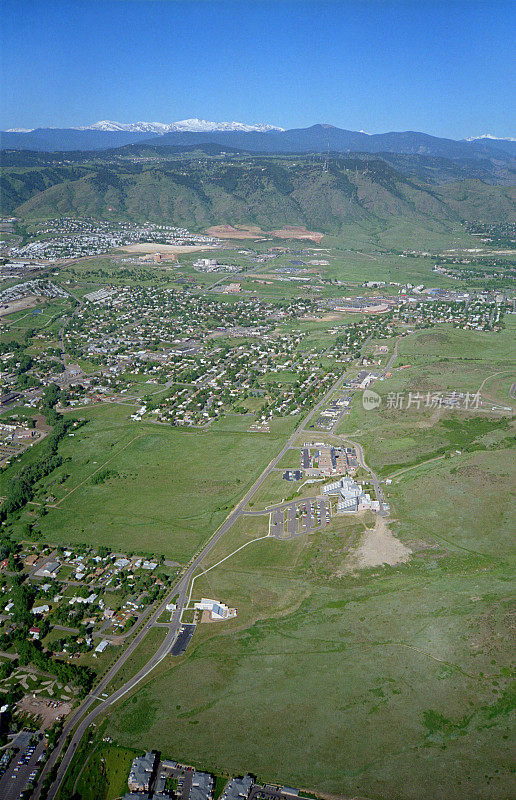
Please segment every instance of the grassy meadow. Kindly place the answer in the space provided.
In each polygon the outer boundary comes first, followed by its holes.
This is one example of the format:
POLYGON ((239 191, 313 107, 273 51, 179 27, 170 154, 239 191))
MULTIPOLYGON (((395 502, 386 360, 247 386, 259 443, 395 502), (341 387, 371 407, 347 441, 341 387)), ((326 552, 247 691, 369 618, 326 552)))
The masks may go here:
MULTIPOLYGON (((86 543, 92 545, 108 545, 115 550, 162 554, 176 561, 186 561, 213 532, 278 450, 295 422, 280 423, 268 434, 249 434, 245 425, 231 425, 231 420, 205 431, 185 431, 157 425, 136 423, 128 419, 132 407, 110 404, 76 412, 88 422, 61 443, 60 451, 65 463, 41 483, 34 502, 28 505, 22 515, 18 527, 21 533, 25 522, 34 522, 49 543, 86 543), (104 482, 96 484, 91 480, 97 471, 109 469, 109 476, 104 482), (41 504, 45 505, 45 514, 41 515, 41 504)), ((36 449, 29 452, 22 463, 36 453, 36 449)))

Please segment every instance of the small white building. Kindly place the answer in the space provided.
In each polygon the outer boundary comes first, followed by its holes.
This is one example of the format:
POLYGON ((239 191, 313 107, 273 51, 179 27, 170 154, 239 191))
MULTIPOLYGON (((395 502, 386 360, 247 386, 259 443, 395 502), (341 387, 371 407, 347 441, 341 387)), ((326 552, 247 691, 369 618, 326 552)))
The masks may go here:
POLYGON ((41 615, 46 613, 49 612, 50 608, 48 604, 45 604, 40 606, 34 607, 32 609, 32 613, 35 615, 41 615))

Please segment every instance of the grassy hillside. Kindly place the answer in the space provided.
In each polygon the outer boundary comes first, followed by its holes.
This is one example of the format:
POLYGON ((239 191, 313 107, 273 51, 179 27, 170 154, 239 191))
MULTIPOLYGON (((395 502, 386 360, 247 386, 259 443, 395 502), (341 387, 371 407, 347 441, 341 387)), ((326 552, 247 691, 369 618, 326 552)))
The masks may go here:
POLYGON ((327 170, 311 157, 283 158, 239 156, 235 157, 147 162, 90 163, 79 166, 54 166, 4 170, 1 197, 1 211, 27 217, 48 217, 56 214, 103 217, 117 216, 137 221, 171 222, 196 229, 219 223, 256 224, 266 229, 284 225, 302 225, 328 233, 340 234, 352 223, 372 228, 392 225, 393 221, 401 218, 411 226, 432 230, 450 230, 464 220, 512 219, 514 212, 513 194, 510 187, 488 185, 476 180, 435 187, 407 178, 380 159, 346 158, 331 159, 327 170))

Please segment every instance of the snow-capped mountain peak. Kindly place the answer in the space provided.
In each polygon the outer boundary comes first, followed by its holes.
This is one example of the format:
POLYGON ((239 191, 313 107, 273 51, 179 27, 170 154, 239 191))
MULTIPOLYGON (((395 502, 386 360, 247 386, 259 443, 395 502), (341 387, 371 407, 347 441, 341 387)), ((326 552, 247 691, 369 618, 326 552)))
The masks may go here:
MULTIPOLYGON (((171 132, 203 132, 226 131, 255 132, 284 131, 284 129, 267 123, 255 123, 249 124, 235 121, 229 122, 215 122, 194 118, 168 123, 139 121, 134 123, 122 123, 110 120, 102 120, 90 125, 80 126, 70 126, 72 130, 114 132, 145 133, 161 135, 171 132)), ((36 129, 12 128, 5 132, 29 133, 36 129)))
POLYGON ((165 133, 169 131, 169 127, 166 123, 152 122, 139 122, 126 124, 108 120, 103 120, 87 126, 82 126, 77 129, 84 130, 96 130, 110 132, 119 131, 136 132, 165 133))
POLYGON ((249 124, 238 122, 213 122, 195 118, 182 120, 170 123, 151 122, 121 123, 115 121, 103 120, 88 126, 81 126, 81 130, 121 131, 132 132, 147 132, 159 135, 171 132, 201 132, 224 131, 242 131, 246 132, 255 131, 264 132, 276 130, 280 132, 284 129, 268 124, 249 124))
POLYGON ((490 134, 481 134, 483 135, 468 137, 465 141, 476 141, 483 140, 488 139, 486 140, 509 141, 516 141, 516 137, 498 137, 494 135, 490 134))

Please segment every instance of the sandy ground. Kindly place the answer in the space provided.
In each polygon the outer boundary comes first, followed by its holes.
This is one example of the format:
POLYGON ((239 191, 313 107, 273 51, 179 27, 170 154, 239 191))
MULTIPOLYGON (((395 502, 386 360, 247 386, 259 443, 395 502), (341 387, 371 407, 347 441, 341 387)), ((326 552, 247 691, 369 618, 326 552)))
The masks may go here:
POLYGON ((216 236, 220 238, 241 239, 255 239, 262 236, 271 236, 281 239, 308 239, 319 243, 322 239, 324 234, 317 232, 309 231, 303 226, 287 226, 281 229, 268 232, 263 230, 256 226, 242 226, 234 227, 230 225, 220 225, 208 228, 205 232, 209 235, 216 236))
POLYGON ((342 321, 345 312, 337 313, 328 312, 328 313, 319 316, 313 315, 308 314, 298 318, 303 321, 329 322, 334 321, 342 321))
POLYGON ((239 239, 255 239, 264 235, 264 232, 259 227, 253 226, 241 227, 237 228, 230 225, 219 225, 210 227, 205 232, 206 234, 220 238, 239 239))
POLYGON ((19 311, 32 308, 38 305, 38 303, 42 302, 42 298, 31 295, 19 300, 12 301, 4 308, 0 308, 0 316, 8 315, 19 311))
POLYGON ((401 563, 405 563, 410 557, 412 551, 393 535, 388 526, 385 518, 377 516, 375 527, 366 531, 363 535, 360 544, 350 556, 349 563, 350 570, 368 568, 386 565, 394 566, 401 563))
POLYGON ((43 698, 35 698, 31 695, 26 695, 18 704, 19 709, 34 716, 40 717, 41 723, 43 729, 49 728, 56 720, 59 716, 67 716, 72 709, 72 702, 56 702, 56 707, 52 707, 51 701, 43 698))
POLYGON ((152 243, 138 243, 136 244, 128 245, 121 248, 123 251, 131 253, 139 253, 143 254, 148 253, 154 253, 158 252, 163 253, 172 253, 177 254, 218 249, 218 245, 199 245, 195 246, 183 245, 175 245, 152 243))
POLYGON ((359 546, 353 555, 358 569, 379 566, 386 564, 393 566, 397 564, 406 562, 409 558, 412 551, 393 535, 388 526, 385 518, 377 516, 375 527, 366 531, 359 546))
POLYGON ((288 226, 284 228, 272 231, 271 234, 277 238, 283 238, 308 239, 319 243, 325 235, 319 232, 309 231, 303 226, 288 226))

